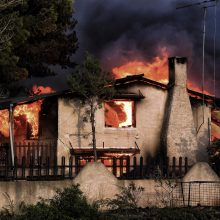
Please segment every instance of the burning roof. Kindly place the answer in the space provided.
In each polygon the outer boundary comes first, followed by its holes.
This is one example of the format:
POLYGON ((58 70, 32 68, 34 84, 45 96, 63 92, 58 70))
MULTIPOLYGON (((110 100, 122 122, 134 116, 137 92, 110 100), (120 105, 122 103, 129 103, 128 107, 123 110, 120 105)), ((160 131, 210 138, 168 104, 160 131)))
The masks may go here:
MULTIPOLYGON (((123 78, 117 79, 115 84, 116 86, 116 88, 120 88, 129 86, 133 84, 143 84, 153 86, 159 89, 166 90, 167 90, 172 86, 168 84, 164 84, 153 80, 148 79, 144 77, 144 74, 140 74, 138 75, 130 75, 123 78)), ((211 95, 205 94, 204 93, 205 102, 207 103, 214 104, 214 101, 217 107, 220 107, 220 98, 217 98, 211 95)), ((203 99, 203 93, 189 89, 187 89, 190 97, 192 99, 197 100, 199 101, 203 99)))

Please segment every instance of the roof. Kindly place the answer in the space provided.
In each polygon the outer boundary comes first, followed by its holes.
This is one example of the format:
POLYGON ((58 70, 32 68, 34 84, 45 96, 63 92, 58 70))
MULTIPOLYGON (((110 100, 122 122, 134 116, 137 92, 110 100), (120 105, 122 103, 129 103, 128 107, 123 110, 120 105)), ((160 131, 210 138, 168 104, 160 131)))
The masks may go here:
MULTIPOLYGON (((69 90, 65 90, 61 91, 47 94, 36 95, 32 96, 18 97, 14 98, 0 99, 0 109, 4 109, 9 108, 10 105, 19 105, 31 103, 38 100, 47 98, 52 97, 67 95, 72 95, 71 91, 69 90)), ((138 75, 133 75, 118 79, 115 81, 115 85, 116 89, 129 86, 133 84, 141 84, 148 85, 164 90, 168 90, 172 87, 168 84, 167 85, 145 78, 143 73, 138 75)), ((188 89, 188 91, 190 98, 197 101, 201 101, 202 100, 204 95, 205 101, 205 102, 210 103, 219 107, 220 107, 220 98, 218 98, 188 89)), ((122 92, 122 93, 119 91, 115 94, 114 98, 120 98, 138 100, 145 98, 144 97, 139 90, 139 94, 135 93, 122 92)))
MULTIPOLYGON (((163 84, 146 78, 145 79, 144 74, 141 74, 137 75, 132 75, 119 79, 117 79, 115 84, 116 86, 116 88, 121 87, 125 87, 129 86, 133 84, 143 84, 153 86, 159 89, 165 90, 169 90, 173 86, 168 84, 163 84)), ((206 103, 211 103, 216 105, 220 107, 220 98, 215 97, 210 95, 204 94, 196 91, 190 90, 192 89, 187 89, 187 90, 189 94, 190 98, 195 100, 200 101, 204 98, 206 103)))
POLYGON ((71 91, 67 90, 63 90, 65 91, 61 91, 47 94, 43 94, 30 96, 18 97, 14 98, 0 99, 0 109, 4 109, 9 108, 10 105, 19 105, 31 103, 41 99, 45 99, 46 98, 59 96, 65 94, 67 94, 71 91))

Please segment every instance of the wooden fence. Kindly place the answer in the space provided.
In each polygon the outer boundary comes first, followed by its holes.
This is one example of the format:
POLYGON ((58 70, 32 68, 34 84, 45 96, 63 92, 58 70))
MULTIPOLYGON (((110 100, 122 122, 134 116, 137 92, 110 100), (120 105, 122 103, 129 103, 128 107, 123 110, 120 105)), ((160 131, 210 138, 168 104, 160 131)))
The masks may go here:
MULTIPOLYGON (((62 157, 62 158, 53 157, 48 157, 44 158, 40 156, 38 157, 30 156, 29 158, 23 157, 19 160, 16 156, 14 159, 14 166, 7 162, 6 164, 0 166, 0 180, 48 180, 67 179, 71 179, 75 177, 85 165, 81 165, 77 159, 72 156, 69 158, 62 157)), ((187 158, 178 158, 178 160, 173 157, 171 161, 167 157, 166 163, 156 164, 145 164, 143 157, 138 158, 121 157, 123 158, 112 158, 112 163, 105 166, 116 176, 121 179, 134 179, 165 178, 182 178, 187 171, 189 167, 187 158)))

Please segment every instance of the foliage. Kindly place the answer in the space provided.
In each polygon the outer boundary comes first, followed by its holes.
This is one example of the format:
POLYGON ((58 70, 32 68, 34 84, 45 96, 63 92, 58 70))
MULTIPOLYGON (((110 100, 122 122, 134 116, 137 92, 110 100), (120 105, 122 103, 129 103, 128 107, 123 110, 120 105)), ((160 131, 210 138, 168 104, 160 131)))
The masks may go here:
POLYGON ((207 148, 208 153, 209 157, 209 162, 212 168, 218 173, 219 173, 220 161, 220 139, 215 139, 211 145, 211 146, 207 148))
POLYGON ((95 219, 93 220, 99 219, 99 213, 96 207, 88 204, 86 199, 83 195, 79 188, 79 185, 72 185, 71 187, 61 190, 57 190, 56 195, 52 199, 48 200, 42 200, 35 205, 29 205, 21 204, 19 214, 15 215, 14 213, 10 212, 5 209, 0 215, 0 219, 6 219, 27 220, 31 219, 38 220, 67 220, 82 219, 80 220, 95 219))
POLYGON ((122 189, 120 193, 115 195, 115 197, 116 198, 103 200, 98 202, 99 206, 102 207, 102 206, 107 208, 108 209, 113 210, 119 212, 124 212, 127 210, 137 210, 138 208, 138 203, 141 197, 144 190, 144 188, 139 186, 137 186, 132 182, 126 187, 122 187, 122 189))
POLYGON ((105 72, 101 69, 99 62, 91 55, 87 53, 85 59, 85 60, 82 64, 78 66, 69 78, 68 83, 73 93, 74 93, 83 101, 83 105, 85 108, 85 113, 84 121, 89 120, 91 125, 92 140, 92 144, 94 151, 94 155, 95 161, 97 160, 96 145, 96 139, 95 118, 95 114, 98 108, 102 108, 102 102, 107 99, 112 98, 114 91, 114 81, 111 73, 105 72))
POLYGON ((177 184, 176 180, 170 179, 163 179, 157 178, 159 179, 155 179, 156 183, 155 188, 157 199, 161 202, 164 207, 173 207, 174 203, 174 191, 176 188, 177 184))
POLYGON ((34 1, 30 0, 23 0, 21 4, 17 4, 12 8, 7 8, 1 12, 0 18, 2 21, 7 18, 10 18, 12 24, 6 33, 7 36, 11 36, 5 44, 3 49, 0 52, 0 72, 1 84, 6 84, 9 82, 30 76, 42 76, 54 73, 52 71, 49 67, 51 65, 59 65, 64 68, 71 67, 74 65, 70 58, 77 48, 77 38, 74 30, 76 23, 72 16, 73 12, 73 0, 60 0, 62 1, 52 0, 48 1, 42 0, 38 0, 34 1))

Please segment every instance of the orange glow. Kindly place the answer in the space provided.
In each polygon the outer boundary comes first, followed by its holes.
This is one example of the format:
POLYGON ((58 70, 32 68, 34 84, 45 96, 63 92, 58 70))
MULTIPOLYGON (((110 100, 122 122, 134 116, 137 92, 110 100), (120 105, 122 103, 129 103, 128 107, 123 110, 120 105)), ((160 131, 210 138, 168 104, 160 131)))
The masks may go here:
POLYGON ((168 66, 167 62, 168 58, 168 53, 167 51, 164 47, 161 51, 162 56, 158 56, 153 59, 153 61, 149 62, 140 61, 136 60, 131 61, 119 67, 116 67, 111 70, 116 78, 122 78, 127 76, 130 75, 144 74, 145 77, 159 82, 167 84, 168 82, 168 66))
POLYGON ((131 101, 113 101, 109 102, 106 102, 105 105, 105 123, 107 127, 116 127, 114 128, 123 127, 130 127, 134 126, 133 123, 133 117, 132 119, 133 111, 133 102, 131 101))
POLYGON ((8 110, 1 110, 0 113, 0 132, 3 136, 8 137, 9 135, 9 127, 8 123, 9 119, 9 114, 8 110))
MULTIPOLYGON (((200 88, 191 81, 187 81, 187 86, 189 89, 197 92, 202 93, 202 89, 200 88)), ((214 95, 209 92, 210 91, 205 90, 204 89, 204 94, 212 96, 214 95)))
POLYGON ((125 111, 126 116, 126 120, 120 123, 119 122, 119 127, 123 127, 132 126, 132 102, 126 101, 116 101, 114 102, 118 105, 122 105, 123 109, 124 113, 125 111))
POLYGON ((32 91, 34 95, 39 94, 47 94, 55 92, 56 91, 52 88, 48 86, 47 87, 34 85, 32 88, 32 91))
POLYGON ((32 131, 32 135, 33 137, 37 137, 38 136, 39 124, 39 113, 41 109, 42 100, 39 100, 30 104, 27 104, 16 106, 14 110, 14 116, 17 117, 24 115, 26 116, 26 118, 27 122, 31 125, 32 131))
MULTIPOLYGON (((30 104, 17 105, 14 109, 14 120, 15 124, 21 124, 19 120, 25 120, 30 124, 31 128, 31 134, 34 139, 38 136, 39 128, 39 114, 43 100, 39 100, 30 104)), ((9 119, 9 115, 8 110, 1 110, 0 113, 0 133, 5 137, 9 137, 9 125, 8 123, 9 119)), ((35 95, 46 94, 55 92, 55 90, 50 87, 36 86, 35 84, 32 88, 32 94, 35 95)), ((16 132, 15 130, 15 134, 16 136, 16 132)))

